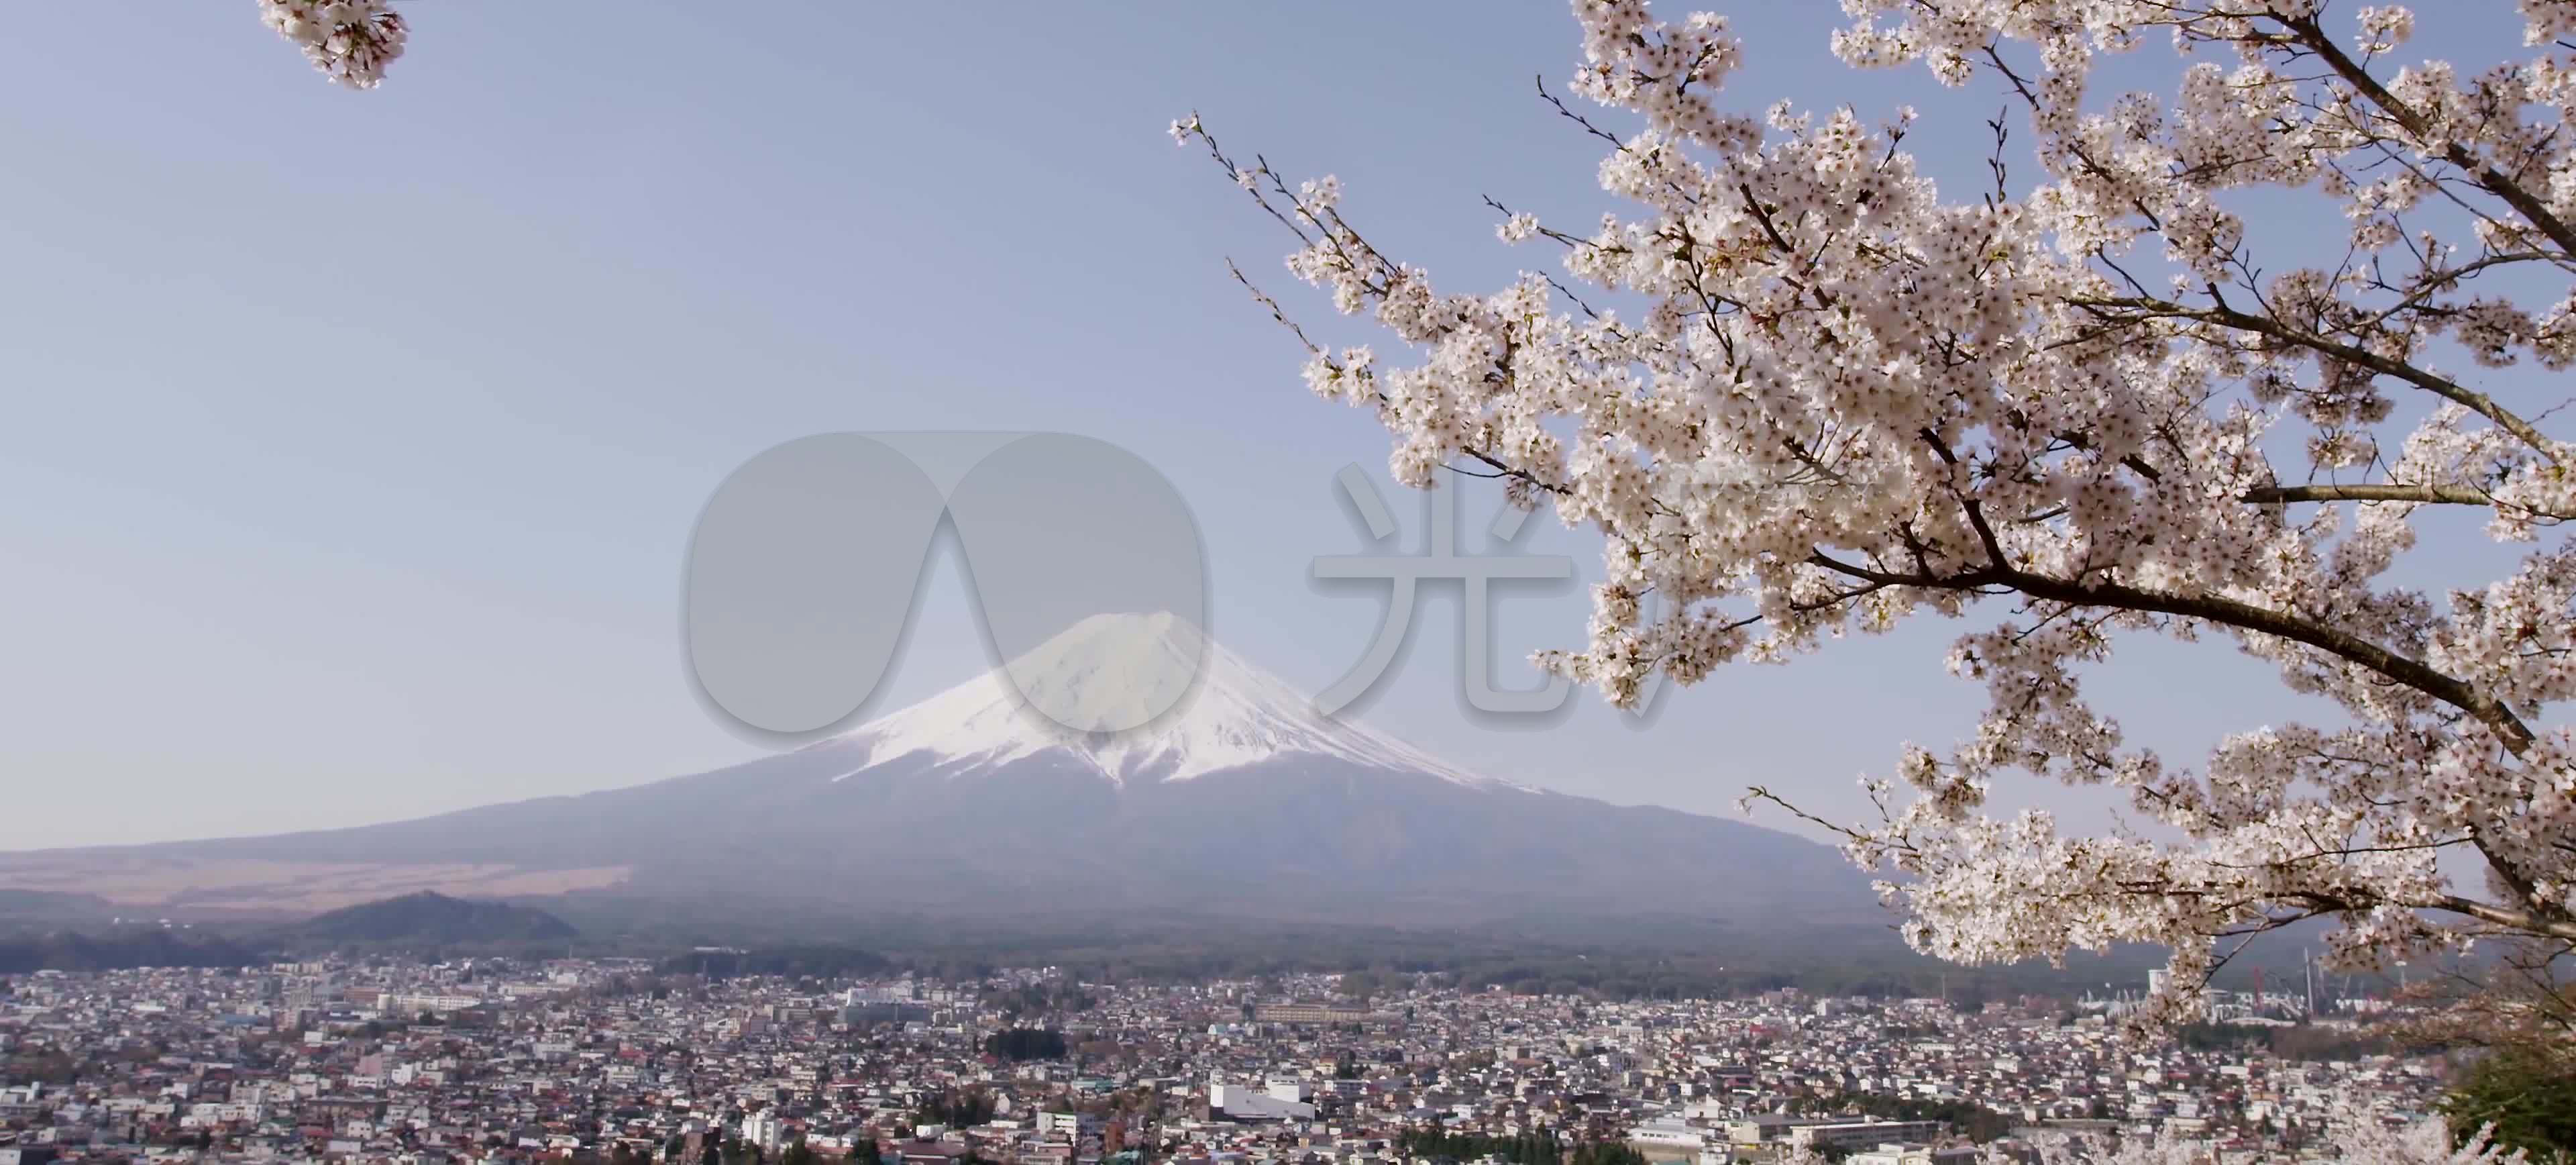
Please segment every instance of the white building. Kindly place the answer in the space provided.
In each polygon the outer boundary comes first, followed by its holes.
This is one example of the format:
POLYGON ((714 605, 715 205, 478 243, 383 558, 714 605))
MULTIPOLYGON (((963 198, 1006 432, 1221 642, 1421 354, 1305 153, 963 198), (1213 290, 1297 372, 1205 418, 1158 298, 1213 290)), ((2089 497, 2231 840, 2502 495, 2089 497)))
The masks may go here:
POLYGON ((1095 1116, 1073 1113, 1041 1112, 1036 1115, 1036 1131, 1042 1136, 1060 1135, 1078 1140, 1084 1136, 1098 1131, 1100 1119, 1095 1116))
POLYGON ((1315 1114, 1314 1105, 1280 1097, 1269 1091, 1257 1091, 1248 1087, 1211 1080, 1208 1091, 1211 1117, 1239 1120, 1310 1120, 1315 1114))
POLYGON ((1875 1149, 1881 1145, 1914 1142, 1928 1142, 1949 1132, 1946 1123, 1939 1121, 1831 1121, 1792 1125, 1787 1136, 1791 1145, 1822 1150, 1828 1148, 1847 1150, 1875 1149))
POLYGON ((1628 1140, 1635 1146, 1685 1151, 1697 1153, 1707 1148, 1710 1142, 1709 1130, 1671 1118, 1662 1118, 1637 1125, 1629 1131, 1628 1140))
POLYGON ((1916 1144, 1886 1143, 1876 1148, 1855 1152, 1845 1159, 1846 1165, 1975 1165, 1979 1150, 1975 1146, 1961 1145, 1939 1148, 1916 1144))

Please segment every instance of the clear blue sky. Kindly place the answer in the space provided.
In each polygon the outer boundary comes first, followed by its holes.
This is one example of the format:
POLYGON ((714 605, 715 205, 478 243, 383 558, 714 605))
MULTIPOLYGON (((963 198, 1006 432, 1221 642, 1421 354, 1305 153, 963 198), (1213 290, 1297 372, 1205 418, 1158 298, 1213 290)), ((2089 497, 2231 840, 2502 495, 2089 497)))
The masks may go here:
MULTIPOLYGON (((1576 58, 1575 26, 1561 3, 1398 5, 411 4, 412 48, 376 93, 328 87, 239 0, 200 5, 31 5, 0 44, 0 258, 1 512, 0 761, 15 848, 341 825, 682 774, 752 755, 693 703, 679 659, 679 570, 690 521, 725 472, 775 442, 830 430, 1009 428, 1090 433, 1150 458, 1190 499, 1209 545, 1215 634, 1239 653, 1317 691, 1361 656, 1378 604, 1309 582, 1312 557, 1363 549, 1330 484, 1349 461, 1382 475, 1385 437, 1366 416, 1306 396, 1294 347, 1226 276, 1231 255, 1312 323, 1330 313, 1278 268, 1286 237, 1163 126, 1195 108, 1232 146, 1296 174, 1338 172, 1377 239, 1458 287, 1492 287, 1543 255, 1496 245, 1480 194, 1579 223, 1607 206, 1591 182, 1598 151, 1534 98, 1534 74, 1560 85, 1576 58)), ((1414 649, 1365 718, 1469 767, 1571 792, 1722 814, 1757 779, 1849 812, 1854 775, 1888 770, 1902 739, 1945 745, 1967 729, 1983 693, 1942 673, 1939 622, 1776 669, 1739 668, 1680 692, 1640 731, 1596 705, 1544 726, 1493 727, 1467 714, 1454 662, 1455 595, 1427 600, 1414 649)), ((1993 87, 1944 93, 1918 73, 1855 75, 1830 61, 1831 4, 1732 4, 1756 51, 1728 93, 1738 105, 1852 103, 1874 118, 1909 100, 1974 132, 1926 139, 1940 173, 1974 184, 1993 87)), ((2290 706, 2261 670, 2217 646, 2141 649, 2101 696, 2139 736, 2183 753, 2290 706)), ((876 707, 887 711, 987 666, 946 553, 910 649, 876 707)), ((1580 636, 1585 604, 1574 592, 1507 602, 1507 684, 1533 683, 1520 655, 1580 636)), ((1587 542, 1546 524, 1532 543, 1598 570, 1587 542)), ((1418 499, 1389 490, 1410 539, 1422 526, 1418 499)), ((1467 499, 1471 545, 1495 501, 1467 499)))

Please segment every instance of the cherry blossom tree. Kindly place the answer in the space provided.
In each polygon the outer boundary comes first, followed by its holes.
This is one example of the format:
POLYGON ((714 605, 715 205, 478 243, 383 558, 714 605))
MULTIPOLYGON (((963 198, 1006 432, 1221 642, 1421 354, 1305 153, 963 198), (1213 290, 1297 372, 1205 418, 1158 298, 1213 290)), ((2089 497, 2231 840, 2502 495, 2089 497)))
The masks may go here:
POLYGON ((370 89, 380 84, 385 68, 402 53, 409 30, 402 17, 384 0, 256 0, 262 21, 301 49, 308 60, 328 78, 349 88, 370 89))
MULTIPOLYGON (((2322 1147, 2332 1159, 2381 1165, 2528 1165, 2530 1158, 2526 1151, 2495 1146, 2487 1129, 2475 1131, 2457 1145, 2442 1121, 2429 1120, 2393 1127, 2363 1113, 2348 1109, 2334 1113, 2333 1127, 2322 1147)), ((2095 1143, 2097 1138, 2045 1132, 2014 1146, 2011 1151, 1997 1145, 1977 1154, 1981 1165, 2211 1165, 2223 1158, 2208 1141, 2167 1135, 2122 1137, 2108 1147, 2095 1143)), ((1779 1155, 1779 1165, 1822 1165, 1828 1158, 1809 1147, 1796 1146, 1779 1155)))
POLYGON ((1585 646, 1540 661, 1628 703, 1656 671, 1688 684, 1729 663, 1779 661, 1925 614, 1983 617, 1949 648, 1948 667, 1987 690, 1988 709, 1956 745, 1903 747, 1891 780, 1865 780, 1878 820, 1832 823, 1923 952, 1970 963, 2046 958, 2127 941, 2169 946, 2174 984, 2141 1018, 2184 1016, 2210 972, 2254 933, 2325 916, 2340 964, 2370 967, 2499 935, 2576 942, 2576 741, 2553 718, 2576 686, 2576 563, 2559 524, 2576 511, 2575 447, 2551 433, 2550 405, 2495 386, 2507 365, 2567 369, 2576 347, 2576 10, 2570 0, 2520 0, 2528 37, 2496 64, 2395 63, 2415 18, 2399 6, 2329 12, 2323 0, 1846 0, 1834 51, 1854 68, 1924 65, 1945 85, 1987 84, 2006 96, 1983 189, 1941 190, 1906 148, 1914 112, 1733 112, 1720 93, 1747 50, 1718 14, 1662 21, 1640 0, 1576 0, 1582 58, 1569 88, 1612 113, 1594 116, 1540 88, 1558 118, 1603 144, 1599 183, 1625 211, 1563 229, 1494 202, 1503 241, 1549 247, 1555 266, 1485 295, 1443 291, 1355 227, 1334 178, 1291 184, 1260 159, 1239 163, 1195 116, 1173 124, 1297 239, 1289 271, 1390 333, 1396 354, 1306 343, 1309 387, 1373 412, 1395 435, 1392 472, 1418 486, 1444 468, 1501 479, 1513 499, 1601 532, 1607 565, 1585 646), (2081 681, 2138 636, 2232 644, 2321 710, 2312 722, 2240 727, 2195 765, 2132 744, 2081 681), (2043 812, 1989 813, 1992 782, 2009 773, 2116 790, 2159 830, 2075 836, 2043 812), (2289 191, 2349 225, 2346 243, 2311 266, 2259 254, 2230 192, 2289 191), (2430 589, 2393 582, 2391 568, 2443 576, 2454 564, 2410 558, 2420 523, 2478 518, 2512 567, 2430 589), (2176 54, 2170 93, 2096 94, 2093 67, 2156 40, 2176 54), (2473 857, 2484 884, 2462 885, 2438 865, 2451 852, 2473 857))

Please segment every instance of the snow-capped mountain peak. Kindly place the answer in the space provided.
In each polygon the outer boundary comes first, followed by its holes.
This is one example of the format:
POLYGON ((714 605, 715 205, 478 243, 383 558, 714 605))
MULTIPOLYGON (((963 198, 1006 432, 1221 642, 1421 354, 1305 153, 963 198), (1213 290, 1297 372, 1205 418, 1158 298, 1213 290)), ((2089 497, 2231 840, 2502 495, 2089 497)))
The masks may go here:
POLYGON ((1378 769, 1418 772, 1477 788, 1503 784, 1467 773, 1393 738, 1316 713, 1310 696, 1212 642, 1188 620, 1163 612, 1147 614, 1102 614, 1085 619, 1003 666, 846 733, 835 743, 865 747, 859 769, 915 754, 927 754, 940 771, 1002 763, 1053 751, 1079 757, 1112 782, 1184 780, 1292 755, 1328 757, 1378 769), (1139 725, 1119 731, 1081 731, 1067 725, 1139 725))

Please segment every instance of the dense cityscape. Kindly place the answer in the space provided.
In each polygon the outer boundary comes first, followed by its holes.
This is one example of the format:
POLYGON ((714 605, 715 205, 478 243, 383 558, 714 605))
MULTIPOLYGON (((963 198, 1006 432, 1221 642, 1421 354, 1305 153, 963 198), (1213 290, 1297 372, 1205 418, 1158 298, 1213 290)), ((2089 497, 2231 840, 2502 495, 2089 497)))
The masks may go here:
POLYGON ((2304 999, 2231 995, 2211 1000, 2220 1030, 2300 1032, 2322 1040, 2317 1059, 2284 1054, 2262 1039, 2123 1044, 2116 1020, 2123 1001, 2031 998, 1962 1010, 1942 1001, 1812 997, 1791 988, 1733 1001, 1618 1002, 1414 984, 1389 975, 1300 976, 1182 986, 1073 983, 1050 968, 1000 972, 982 980, 705 978, 628 960, 354 960, 337 958, 240 970, 159 969, 15 976, 0 999, 0 1162, 327 1160, 425 1165, 549 1161, 747 1165, 840 1158, 916 1165, 1467 1161, 1725 1164, 1805 1151, 1874 1165, 1961 1161, 2038 1136, 2189 1134, 2235 1152, 2227 1159, 2296 1159, 2338 1122, 2408 1123, 2433 1110, 2445 1075, 2439 1058, 2371 1053, 2365 1000, 2291 1026, 2304 999))

